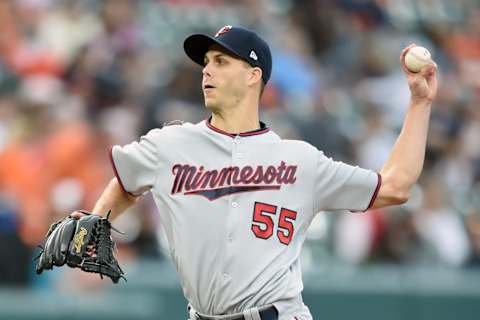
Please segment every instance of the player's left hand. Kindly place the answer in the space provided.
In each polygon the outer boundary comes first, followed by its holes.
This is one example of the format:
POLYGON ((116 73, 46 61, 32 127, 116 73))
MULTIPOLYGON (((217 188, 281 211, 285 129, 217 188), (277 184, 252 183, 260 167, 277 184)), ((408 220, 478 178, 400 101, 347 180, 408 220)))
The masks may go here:
POLYGON ((411 44, 403 50, 400 56, 400 62, 404 71, 406 75, 411 94, 411 98, 413 102, 418 103, 426 103, 430 104, 433 100, 437 92, 437 80, 436 73, 437 67, 436 63, 432 61, 431 63, 423 67, 420 71, 416 73, 409 71, 405 64, 405 57, 409 49, 417 45, 415 44, 411 44))
POLYGON ((83 214, 81 218, 74 218, 68 216, 58 221, 51 225, 47 234, 45 244, 37 258, 38 262, 36 268, 37 274, 41 274, 44 270, 49 270, 56 266, 60 267, 66 264, 70 267, 80 269, 87 272, 98 273, 101 277, 106 276, 110 277, 114 283, 118 283, 119 279, 124 278, 124 273, 120 267, 113 253, 115 249, 115 243, 111 237, 111 229, 115 230, 108 219, 110 211, 106 219, 85 211, 76 211, 83 214))

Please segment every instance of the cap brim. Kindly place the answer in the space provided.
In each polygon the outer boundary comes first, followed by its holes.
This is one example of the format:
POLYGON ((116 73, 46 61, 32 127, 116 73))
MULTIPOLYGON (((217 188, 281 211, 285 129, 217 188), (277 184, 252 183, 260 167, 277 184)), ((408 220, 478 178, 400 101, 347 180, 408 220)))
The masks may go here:
POLYGON ((234 55, 238 56, 240 55, 228 46, 218 41, 214 38, 206 35, 200 34, 194 34, 185 39, 184 44, 184 50, 188 57, 198 64, 202 66, 204 65, 204 61, 205 55, 208 51, 211 46, 215 44, 220 46, 228 51, 234 55))

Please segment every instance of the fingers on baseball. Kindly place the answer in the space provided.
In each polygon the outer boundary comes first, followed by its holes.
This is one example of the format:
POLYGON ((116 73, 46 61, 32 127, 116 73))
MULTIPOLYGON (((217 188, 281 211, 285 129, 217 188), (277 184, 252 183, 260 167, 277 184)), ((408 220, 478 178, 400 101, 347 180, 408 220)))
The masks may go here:
POLYGON ((417 46, 415 43, 412 43, 410 44, 402 50, 401 56, 400 60, 402 61, 409 50, 414 47, 417 46))
POLYGON ((420 71, 420 73, 423 77, 428 78, 429 78, 435 75, 437 67, 437 65, 432 59, 432 61, 423 67, 420 71))
POLYGON ((406 67, 405 61, 405 57, 409 50, 414 47, 417 46, 415 43, 411 43, 411 44, 404 48, 401 53, 400 58, 399 60, 403 70, 408 74, 412 74, 410 75, 416 74, 412 72, 406 67))
POLYGON ((425 67, 426 71, 425 72, 425 78, 432 92, 436 92, 437 90, 437 84, 436 73, 437 67, 436 63, 432 61, 433 62, 426 66, 425 67))

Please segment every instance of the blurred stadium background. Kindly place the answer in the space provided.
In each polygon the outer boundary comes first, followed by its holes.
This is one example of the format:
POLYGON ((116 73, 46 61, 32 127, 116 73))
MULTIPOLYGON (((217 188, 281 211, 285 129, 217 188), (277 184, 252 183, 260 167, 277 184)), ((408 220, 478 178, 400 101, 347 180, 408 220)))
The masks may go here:
POLYGON ((0 5, 0 319, 186 319, 185 301, 166 252, 161 223, 148 196, 114 223, 128 234, 119 238, 119 259, 126 270, 129 282, 114 286, 107 281, 63 267, 36 277, 32 260, 50 223, 77 208, 90 209, 113 173, 107 155, 109 145, 129 143, 152 128, 176 119, 195 122, 208 116, 202 104, 200 68, 188 60, 181 49, 184 37, 193 32, 214 32, 226 24, 248 26, 260 32, 271 44, 274 60, 273 75, 262 100, 261 118, 285 138, 306 140, 336 159, 379 171, 401 126, 410 94, 397 59, 402 48, 413 41, 430 49, 439 66, 440 89, 433 110, 424 173, 409 202, 399 207, 348 215, 320 214, 313 223, 302 255, 305 287, 304 297, 316 319, 477 319, 480 312, 480 2, 475 0, 304 0, 228 0, 81 0, 1 0, 0 5))

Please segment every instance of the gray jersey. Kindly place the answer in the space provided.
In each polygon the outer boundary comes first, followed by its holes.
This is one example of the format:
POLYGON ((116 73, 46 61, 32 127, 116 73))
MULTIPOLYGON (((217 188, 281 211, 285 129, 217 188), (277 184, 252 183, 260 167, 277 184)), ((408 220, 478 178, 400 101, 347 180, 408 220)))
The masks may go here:
POLYGON ((284 313, 280 312, 280 319, 291 319, 305 311, 300 299, 303 288, 299 258, 306 231, 317 212, 343 210, 364 211, 372 204, 380 185, 380 177, 377 173, 334 161, 309 144, 301 141, 284 140, 265 126, 258 130, 247 133, 232 135, 215 128, 207 120, 196 124, 173 125, 151 131, 138 141, 122 147, 114 146, 111 151, 112 162, 118 179, 124 190, 136 196, 150 190, 158 207, 168 240, 171 257, 176 267, 185 296, 195 309, 201 313, 215 315, 239 312, 247 308, 274 303, 280 311, 291 308, 284 313), (299 306, 287 306, 292 301, 300 301, 299 306))

